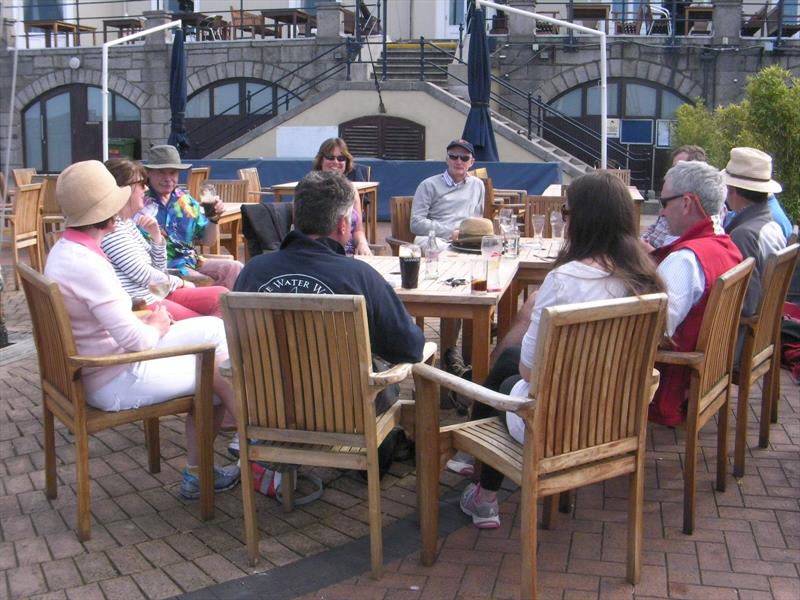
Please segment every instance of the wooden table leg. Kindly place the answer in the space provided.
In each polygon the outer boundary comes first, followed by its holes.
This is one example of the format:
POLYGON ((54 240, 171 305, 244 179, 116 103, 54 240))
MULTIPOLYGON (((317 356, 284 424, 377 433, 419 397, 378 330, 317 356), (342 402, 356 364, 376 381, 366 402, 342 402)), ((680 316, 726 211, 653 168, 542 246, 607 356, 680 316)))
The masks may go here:
POLYGON ((491 327, 491 308, 482 307, 474 311, 472 322, 472 354, 471 358, 472 366, 472 381, 479 384, 483 383, 487 376, 489 371, 489 351, 491 327))
POLYGON ((438 497, 439 461, 438 437, 439 427, 439 386, 431 381, 424 380, 415 375, 416 400, 415 405, 415 447, 417 471, 416 483, 418 516, 421 533, 421 561, 423 565, 430 566, 435 562, 438 533, 438 521, 439 501, 438 497))

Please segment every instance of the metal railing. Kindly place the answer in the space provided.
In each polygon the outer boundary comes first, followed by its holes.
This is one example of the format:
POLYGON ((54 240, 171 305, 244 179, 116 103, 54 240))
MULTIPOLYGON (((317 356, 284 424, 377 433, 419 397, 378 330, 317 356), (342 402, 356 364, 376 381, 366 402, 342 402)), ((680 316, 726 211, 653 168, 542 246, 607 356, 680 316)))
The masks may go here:
MULTIPOLYGON (((600 161, 600 132, 556 109, 542 101, 541 97, 536 97, 498 77, 492 75, 491 80, 505 91, 505 96, 492 91, 489 98, 502 110, 496 112, 502 117, 509 118, 521 127, 523 123, 526 137, 530 140, 535 136, 549 140, 566 151, 573 152, 572 148, 576 148, 591 159, 587 162, 600 161), (555 127, 548 119, 558 119, 559 126, 555 127), (570 130, 577 132, 582 136, 572 134, 570 130)), ((419 41, 420 55, 420 80, 425 81, 425 68, 444 73, 465 86, 468 82, 455 75, 435 62, 426 58, 426 49, 435 53, 447 55, 459 64, 466 65, 463 60, 422 37, 419 41)), ((608 144, 609 156, 613 155, 614 162, 637 173, 644 173, 644 166, 639 167, 637 163, 650 161, 649 153, 637 153, 631 152, 621 144, 609 140, 608 144)))

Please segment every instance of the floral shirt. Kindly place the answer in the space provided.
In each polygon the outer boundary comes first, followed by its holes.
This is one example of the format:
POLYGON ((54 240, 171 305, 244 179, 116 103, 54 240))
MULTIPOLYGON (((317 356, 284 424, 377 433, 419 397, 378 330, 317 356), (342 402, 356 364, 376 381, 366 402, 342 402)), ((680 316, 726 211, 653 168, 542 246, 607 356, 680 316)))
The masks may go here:
POLYGON ((201 206, 187 191, 177 188, 171 194, 166 204, 161 203, 154 191, 149 191, 144 208, 142 212, 154 216, 167 240, 167 266, 171 268, 180 269, 183 274, 188 274, 187 268, 196 269, 200 256, 195 249, 194 243, 203 236, 206 227, 209 222, 201 206))

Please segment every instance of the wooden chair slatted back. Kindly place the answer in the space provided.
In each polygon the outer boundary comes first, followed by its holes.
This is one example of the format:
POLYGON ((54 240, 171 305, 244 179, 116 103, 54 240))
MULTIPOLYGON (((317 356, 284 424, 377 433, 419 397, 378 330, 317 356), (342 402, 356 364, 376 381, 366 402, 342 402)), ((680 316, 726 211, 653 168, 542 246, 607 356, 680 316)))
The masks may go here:
POLYGON ((646 412, 651 392, 652 372, 657 344, 663 331, 667 300, 665 294, 652 294, 643 296, 573 305, 566 305, 545 309, 540 327, 531 395, 537 401, 534 428, 536 433, 537 455, 544 460, 539 469, 546 468, 546 459, 638 436, 646 420, 646 412))
POLYGON ((799 244, 793 244, 769 256, 767 262, 762 279, 762 290, 763 294, 759 308, 757 312, 758 320, 755 327, 752 356, 756 356, 780 339, 780 326, 783 310, 783 306, 800 251, 799 244))
POLYGON ((192 197, 199 201, 201 185, 210 177, 210 167, 199 167, 190 169, 187 178, 187 189, 192 197))
POLYGON ((541 214, 545 215, 544 237, 552 237, 552 230, 550 220, 550 213, 554 211, 560 211, 561 206, 565 203, 566 197, 541 196, 529 195, 526 200, 525 217, 525 237, 533 237, 532 215, 537 214, 541 214))
POLYGON ((14 238, 27 237, 38 235, 43 192, 43 183, 30 183, 18 187, 15 198, 14 217, 14 238))
POLYGON ((44 386, 48 385, 69 401, 61 404, 63 410, 71 410, 69 416, 74 417, 74 411, 83 409, 82 387, 73 381, 73 370, 69 368, 68 357, 77 355, 73 334, 60 289, 57 284, 23 263, 17 266, 31 316, 33 334, 37 350, 41 378, 44 386))
POLYGON ((226 180, 215 180, 209 179, 205 182, 215 186, 217 194, 223 202, 232 203, 245 203, 249 201, 257 201, 248 193, 249 185, 247 181, 242 179, 226 180))
POLYGON ((748 258, 722 275, 713 283, 705 309, 695 350, 705 355, 702 367, 699 371, 699 398, 703 397, 722 380, 729 377, 731 373, 742 306, 754 262, 753 258, 748 258))
POLYGON ((0 203, 4 203, 8 201, 8 187, 6 182, 5 175, 0 171, 0 203))
POLYGON ((413 196, 395 196, 391 198, 390 206, 391 222, 391 236, 400 240, 409 242, 413 241, 414 236, 411 232, 410 227, 411 209, 413 200, 413 196))
POLYGON ((12 170, 12 172, 15 184, 18 187, 32 183, 32 179, 35 174, 36 176, 36 168, 18 168, 12 170))
POLYGON ((55 192, 57 180, 57 175, 35 175, 32 182, 38 182, 43 184, 42 214, 45 216, 54 216, 62 214, 61 208, 57 201, 55 192))
POLYGON ((261 186, 259 174, 257 168, 243 168, 238 171, 240 179, 247 181, 247 185, 249 201, 257 202, 261 200, 259 194, 261 191, 261 186))
POLYGON ((617 177, 622 180, 625 185, 630 187, 631 183, 631 173, 630 169, 618 169, 610 168, 608 169, 597 169, 597 172, 606 173, 610 174, 617 177))
POLYGON ((375 419, 373 403, 375 392, 369 390, 368 379, 371 368, 370 348, 364 299, 360 296, 323 296, 312 294, 231 293, 223 296, 222 301, 237 394, 243 393, 247 409, 246 422, 248 426, 333 433, 364 434, 366 418, 375 419))

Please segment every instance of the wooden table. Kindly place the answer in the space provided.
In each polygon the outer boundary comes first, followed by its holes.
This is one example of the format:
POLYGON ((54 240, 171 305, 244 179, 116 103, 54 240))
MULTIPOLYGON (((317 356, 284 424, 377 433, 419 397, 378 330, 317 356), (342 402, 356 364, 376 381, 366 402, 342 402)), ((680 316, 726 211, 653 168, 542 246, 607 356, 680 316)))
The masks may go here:
MULTIPOLYGON (((225 209, 218 221, 218 227, 229 223, 231 235, 230 244, 225 246, 229 251, 235 260, 239 260, 239 241, 241 226, 241 203, 224 203, 225 209)), ((219 254, 222 245, 219 234, 210 246, 210 254, 219 254)))
POLYGON ((303 25, 303 36, 309 36, 311 28, 316 27, 316 17, 304 10, 288 8, 286 9, 264 9, 260 11, 263 17, 274 22, 275 37, 278 38, 282 37, 282 24, 287 25, 287 38, 298 37, 299 30, 299 26, 303 25))
MULTIPOLYGON (((45 35, 45 43, 46 47, 58 47, 58 33, 72 34, 73 46, 80 46, 80 34, 86 32, 92 32, 93 45, 96 43, 95 34, 97 28, 70 22, 59 20, 30 20, 24 22, 25 35, 26 39, 26 48, 29 48, 29 34, 32 29, 40 29, 44 31, 45 35)), ((66 35, 66 45, 69 46, 70 35, 66 35)))
MULTIPOLYGON (((482 258, 478 255, 468 255, 444 253, 439 258, 439 277, 435 280, 424 279, 425 271, 424 259, 421 266, 418 288, 409 290, 399 288, 399 257, 372 256, 368 257, 361 256, 355 257, 368 263, 392 283, 397 282, 396 292, 410 314, 416 318, 435 317, 446 319, 464 319, 465 346, 471 349, 471 358, 473 369, 473 381, 482 382, 489 373, 490 336, 492 317, 495 310, 505 311, 507 306, 511 306, 514 280, 519 262, 513 259, 501 259, 500 279, 501 291, 476 294, 471 293, 469 284, 473 262, 482 258), (466 284, 454 287, 443 282, 450 277, 466 279, 466 284), (471 341, 469 339, 467 324, 471 324, 471 341)), ((506 324, 498 323, 498 340, 507 330, 506 324)))
POLYGON ((144 23, 143 19, 132 17, 121 17, 123 18, 118 18, 103 20, 103 41, 108 42, 107 38, 108 30, 112 28, 118 29, 118 33, 117 38, 132 34, 142 30, 144 23))
MULTIPOLYGON (((553 197, 562 196, 561 189, 561 184, 551 184, 542 192, 541 196, 549 196, 553 197)), ((643 197, 639 191, 635 186, 627 186, 631 195, 631 198, 635 201, 643 201, 643 197)))
MULTIPOLYGON (((379 182, 352 182, 362 201, 362 213, 365 223, 365 233, 369 243, 376 243, 377 235, 377 209, 378 199, 377 194, 379 182)), ((295 181, 271 186, 270 190, 274 195, 274 202, 282 202, 284 196, 293 196, 296 187, 299 182, 295 181)))

